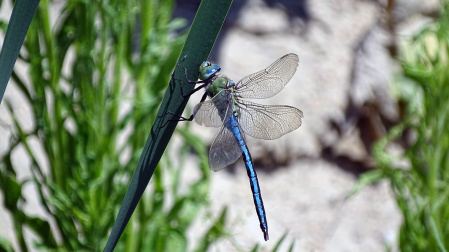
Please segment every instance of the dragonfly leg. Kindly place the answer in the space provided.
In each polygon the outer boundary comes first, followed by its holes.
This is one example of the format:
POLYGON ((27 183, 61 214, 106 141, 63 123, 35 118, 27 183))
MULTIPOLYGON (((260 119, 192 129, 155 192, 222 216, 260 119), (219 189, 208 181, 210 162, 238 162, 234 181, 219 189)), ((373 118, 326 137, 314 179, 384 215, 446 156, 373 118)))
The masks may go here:
MULTIPOLYGON (((194 118, 198 110, 199 109, 195 109, 193 113, 190 117, 187 118, 177 114, 170 111, 169 111, 162 115, 158 116, 157 117, 157 118, 161 118, 166 116, 168 114, 177 117, 177 119, 171 119, 167 120, 162 126, 158 127, 161 128, 165 127, 169 122, 178 121, 176 122, 183 121, 193 121, 194 118)), ((205 93, 201 99, 200 103, 204 102, 207 97, 207 93, 205 93)), ((198 88, 198 89, 203 87, 202 86, 198 88)), ((195 89, 194 91, 196 92, 195 89)))
POLYGON ((180 82, 179 87, 180 85, 181 92, 181 96, 182 94, 183 98, 187 98, 191 96, 191 95, 207 85, 207 83, 205 83, 202 81, 198 81, 197 84, 199 84, 203 83, 203 84, 191 91, 186 94, 187 93, 184 93, 183 85, 182 84, 182 80, 174 77, 174 74, 172 74, 172 78, 176 84, 176 81, 180 82))
MULTIPOLYGON (((205 81, 192 80, 188 79, 187 72, 187 68, 183 66, 178 63, 177 62, 177 66, 178 66, 184 69, 185 79, 186 79, 188 83, 193 84, 205 83, 203 82, 205 81)), ((185 58, 184 56, 183 60, 185 58)))
POLYGON ((177 117, 177 119, 171 119, 167 121, 192 121, 194 118, 194 114, 193 114, 188 118, 181 116, 175 113, 169 111, 169 112, 166 113, 169 114, 175 117, 177 117))
MULTIPOLYGON (((185 94, 182 86, 182 82, 180 86, 181 90, 181 93, 184 99, 185 98, 190 97, 192 94, 198 91, 207 85, 207 83, 205 83, 197 87, 190 92, 186 94, 185 94)), ((203 99, 202 101, 204 101, 203 99)))
POLYGON ((167 120, 164 124, 158 127, 159 129, 162 128, 163 128, 168 125, 168 123, 172 122, 187 121, 192 121, 194 117, 194 114, 193 114, 188 118, 186 118, 175 113, 169 111, 164 114, 160 116, 157 116, 157 118, 161 118, 166 116, 167 115, 171 115, 177 117, 177 119, 171 119, 167 120))
MULTIPOLYGON (((206 82, 206 80, 202 80, 196 81, 188 79, 187 72, 187 68, 183 66, 181 66, 178 62, 177 65, 178 66, 184 69, 185 80, 190 84, 203 84, 190 92, 186 94, 184 92, 182 82, 183 84, 182 80, 174 77, 174 71, 172 74, 172 78, 176 84, 176 81, 180 82, 181 93, 184 99, 185 98, 190 97, 191 95, 207 85, 206 82)), ((184 56, 180 61, 185 60, 183 59, 187 56, 184 56)))

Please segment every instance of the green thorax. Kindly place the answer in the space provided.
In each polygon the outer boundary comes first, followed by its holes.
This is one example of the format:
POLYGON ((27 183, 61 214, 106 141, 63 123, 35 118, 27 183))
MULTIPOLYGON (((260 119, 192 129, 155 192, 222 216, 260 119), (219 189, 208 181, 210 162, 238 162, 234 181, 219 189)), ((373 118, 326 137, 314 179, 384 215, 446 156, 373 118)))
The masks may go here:
POLYGON ((214 80, 213 81, 209 87, 208 90, 212 95, 212 97, 219 93, 221 90, 227 88, 231 82, 231 81, 229 78, 225 77, 219 77, 214 80))

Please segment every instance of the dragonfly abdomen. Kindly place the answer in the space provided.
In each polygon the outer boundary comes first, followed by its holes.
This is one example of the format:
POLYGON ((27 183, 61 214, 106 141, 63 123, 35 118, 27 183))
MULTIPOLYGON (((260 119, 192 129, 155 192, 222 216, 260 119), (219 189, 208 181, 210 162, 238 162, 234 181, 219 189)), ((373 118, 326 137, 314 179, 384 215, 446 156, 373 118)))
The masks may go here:
POLYGON ((265 241, 269 240, 268 231, 268 226, 266 217, 266 213, 264 207, 260 189, 256 172, 254 168, 251 156, 241 132, 238 122, 238 118, 235 114, 229 118, 228 127, 235 137, 242 152, 242 154, 245 164, 250 182, 250 186, 252 191, 254 203, 259 220, 261 229, 264 234, 265 241))

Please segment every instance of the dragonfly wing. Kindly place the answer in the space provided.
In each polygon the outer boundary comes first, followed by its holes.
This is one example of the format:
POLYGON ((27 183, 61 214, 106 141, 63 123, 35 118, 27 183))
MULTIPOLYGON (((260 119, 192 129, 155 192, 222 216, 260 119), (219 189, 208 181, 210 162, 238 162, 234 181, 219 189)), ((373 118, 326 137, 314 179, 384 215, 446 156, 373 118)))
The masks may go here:
POLYGON ((194 109, 194 119, 198 124, 203 125, 209 127, 219 127, 223 125, 223 119, 229 106, 230 96, 229 92, 226 90, 222 90, 210 100, 202 102, 196 105, 194 109))
POLYGON ((253 137, 268 140, 276 139, 296 129, 301 126, 303 115, 302 111, 294 107, 278 105, 270 105, 270 106, 258 104, 247 101, 238 101, 239 123, 245 133, 253 137))
POLYGON ((280 92, 283 88, 293 76, 299 63, 298 55, 290 53, 280 58, 265 69, 247 76, 240 80, 236 85, 236 95, 245 98, 268 98, 273 96, 280 92))
POLYGON ((225 167, 233 163, 242 155, 242 151, 241 151, 237 141, 232 132, 225 126, 223 126, 220 131, 220 132, 216 137, 213 142, 209 152, 209 165, 211 170, 215 171, 219 171, 225 167))

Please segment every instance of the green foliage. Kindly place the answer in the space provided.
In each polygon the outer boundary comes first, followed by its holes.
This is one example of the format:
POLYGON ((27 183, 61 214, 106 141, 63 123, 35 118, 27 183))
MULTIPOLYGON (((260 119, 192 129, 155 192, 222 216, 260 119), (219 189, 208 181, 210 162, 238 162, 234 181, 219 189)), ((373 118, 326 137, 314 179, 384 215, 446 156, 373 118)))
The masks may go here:
MULTIPOLYGON (((125 194, 132 174, 138 164, 145 140, 156 117, 156 113, 185 40, 185 35, 173 36, 172 31, 183 24, 180 20, 170 20, 174 1, 144 0, 130 0, 92 1, 69 0, 58 15, 56 25, 50 25, 49 9, 54 8, 48 0, 42 0, 30 28, 19 58, 29 67, 28 78, 13 71, 12 78, 32 110, 33 129, 26 131, 19 123, 12 105, 5 101, 12 119, 15 132, 10 140, 9 150, 2 155, 0 165, 0 189, 5 197, 5 206, 10 212, 13 218, 15 233, 21 251, 28 251, 32 247, 23 237, 24 228, 29 228, 37 238, 32 244, 43 251, 95 251, 103 248, 125 194), (27 183, 35 185, 38 191, 39 201, 53 220, 51 229, 48 220, 31 216, 23 210, 24 200, 22 188, 27 183), (19 147, 24 147, 31 164, 31 178, 24 181, 19 180, 16 173, 17 169, 11 161, 12 154, 19 147), (45 162, 37 151, 28 144, 31 139, 38 139, 45 154, 45 162)), ((179 157, 175 163, 163 156, 152 178, 152 186, 140 201, 132 218, 117 246, 116 251, 185 251, 189 242, 186 236, 187 230, 198 215, 200 209, 205 206, 209 188, 209 173, 206 150, 200 139, 181 128, 179 132, 183 140, 179 157), (180 192, 178 185, 187 151, 193 149, 199 156, 199 175, 187 191, 180 192)), ((225 210, 211 229, 225 224, 225 210)), ((220 228, 209 243, 224 235, 220 228)), ((0 248, 7 250, 8 244, 0 238, 0 248)))
POLYGON ((14 251, 12 246, 9 241, 2 237, 0 237, 0 251, 10 252, 14 251))
POLYGON ((399 236, 399 247, 401 251, 447 251, 449 247, 449 226, 446 222, 449 218, 449 162, 449 61, 449 2, 441 1, 441 14, 440 18, 431 23, 415 36, 411 42, 404 46, 402 65, 404 75, 400 77, 396 86, 399 97, 406 109, 404 121, 391 130, 386 137, 377 143, 374 149, 374 155, 381 169, 363 175, 357 188, 364 184, 371 183, 386 178, 390 181, 397 203, 403 215, 403 220, 399 236), (403 155, 395 156, 388 153, 386 149, 393 141, 405 135, 411 136, 411 145, 403 155), (399 166, 405 161, 407 167, 399 166))

